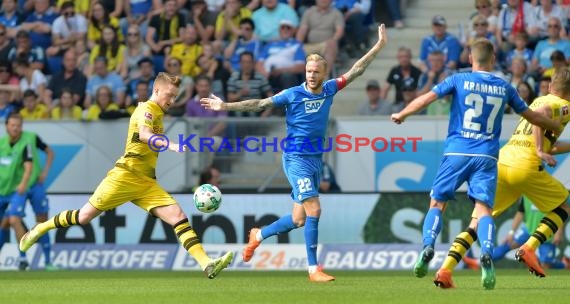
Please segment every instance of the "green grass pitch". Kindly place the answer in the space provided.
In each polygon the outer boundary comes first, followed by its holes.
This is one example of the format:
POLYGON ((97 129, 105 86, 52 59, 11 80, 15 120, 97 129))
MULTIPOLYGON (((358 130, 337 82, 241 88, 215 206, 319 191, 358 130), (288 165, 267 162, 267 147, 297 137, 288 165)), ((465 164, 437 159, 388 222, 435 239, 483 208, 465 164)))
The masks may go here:
POLYGON ((305 272, 258 272, 226 271, 214 280, 208 280, 200 272, 119 271, 0 272, 0 303, 36 303, 40 304, 55 303, 100 303, 104 304, 119 303, 193 303, 245 303, 249 304, 258 303, 279 304, 316 303, 328 304, 337 303, 350 304, 373 303, 451 303, 455 304, 476 303, 520 304, 525 303, 570 303, 570 270, 549 270, 547 278, 535 278, 522 269, 497 269, 497 285, 495 290, 487 291, 481 287, 478 272, 468 270, 455 272, 456 289, 442 291, 432 284, 433 270, 423 279, 414 278, 411 271, 329 271, 338 278, 336 282, 322 284, 310 283, 305 272))

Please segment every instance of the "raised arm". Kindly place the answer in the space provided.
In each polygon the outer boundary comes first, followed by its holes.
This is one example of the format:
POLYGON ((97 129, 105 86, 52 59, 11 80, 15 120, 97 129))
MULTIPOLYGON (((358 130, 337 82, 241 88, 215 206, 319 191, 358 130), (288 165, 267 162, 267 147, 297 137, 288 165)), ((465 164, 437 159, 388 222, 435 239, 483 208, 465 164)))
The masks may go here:
POLYGON ((375 57, 384 46, 387 41, 387 36, 384 24, 381 24, 378 28, 378 34, 379 38, 375 45, 362 57, 358 61, 354 63, 350 70, 343 75, 347 82, 346 84, 349 84, 358 77, 363 74, 366 69, 375 57))
POLYGON ((212 96, 208 98, 202 98, 200 101, 202 106, 208 109, 215 111, 230 111, 253 112, 259 112, 273 107, 273 102, 271 97, 266 98, 262 99, 254 99, 246 100, 238 102, 226 103, 218 97, 212 94, 212 96))

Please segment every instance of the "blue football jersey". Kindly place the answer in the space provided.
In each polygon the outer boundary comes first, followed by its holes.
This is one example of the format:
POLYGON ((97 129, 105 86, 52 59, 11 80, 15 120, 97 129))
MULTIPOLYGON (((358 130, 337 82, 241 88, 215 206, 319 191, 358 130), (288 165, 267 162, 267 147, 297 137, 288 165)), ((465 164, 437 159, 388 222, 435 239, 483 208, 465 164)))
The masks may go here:
POLYGON ((285 106, 287 131, 287 137, 285 144, 284 153, 308 155, 320 155, 327 147, 324 142, 326 134, 330 110, 333 101, 333 97, 344 85, 344 80, 341 78, 328 80, 324 83, 322 92, 319 94, 312 94, 306 87, 306 83, 284 90, 272 97, 273 103, 277 106, 285 106))
POLYGON ((511 85, 502 79, 490 73, 479 71, 471 73, 459 73, 450 76, 432 89, 440 98, 451 93, 452 97, 447 139, 445 143, 444 154, 479 155, 484 155, 498 158, 499 146, 499 140, 501 132, 503 114, 507 103, 518 114, 529 108, 511 85))

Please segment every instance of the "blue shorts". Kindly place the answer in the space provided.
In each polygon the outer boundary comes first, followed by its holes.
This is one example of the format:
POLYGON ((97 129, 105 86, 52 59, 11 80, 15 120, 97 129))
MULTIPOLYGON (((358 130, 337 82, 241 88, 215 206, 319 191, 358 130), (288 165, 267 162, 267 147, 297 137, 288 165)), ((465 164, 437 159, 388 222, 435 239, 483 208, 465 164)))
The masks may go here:
MULTIPOLYGON (((550 241, 552 240, 548 240, 540 245, 538 249, 539 261, 544 264, 553 264, 557 262, 556 258, 556 246, 550 241)), ((526 226, 523 224, 517 231, 514 236, 514 240, 517 244, 521 245, 525 243, 530 238, 530 234, 526 226)))
POLYGON ((320 177, 322 168, 322 160, 320 156, 315 157, 311 156, 305 156, 283 153, 283 166, 284 172, 292 188, 291 198, 296 202, 300 203, 309 198, 319 196, 320 177))
POLYGON ((21 195, 15 192, 10 195, 6 196, 0 196, 0 209, 2 209, 0 212, 1 216, 0 219, 6 216, 10 216, 25 217, 25 209, 26 197, 25 195, 21 195))
POLYGON ((478 156, 445 155, 442 159, 441 163, 430 194, 432 198, 438 201, 445 202, 455 199, 455 192, 464 182, 468 182, 468 195, 470 199, 480 201, 488 205, 488 207, 493 208, 497 184, 497 160, 489 157, 478 156))
POLYGON ((36 183, 28 190, 27 197, 30 201, 33 210, 36 215, 41 214, 47 214, 49 210, 49 206, 45 188, 44 184, 36 183))

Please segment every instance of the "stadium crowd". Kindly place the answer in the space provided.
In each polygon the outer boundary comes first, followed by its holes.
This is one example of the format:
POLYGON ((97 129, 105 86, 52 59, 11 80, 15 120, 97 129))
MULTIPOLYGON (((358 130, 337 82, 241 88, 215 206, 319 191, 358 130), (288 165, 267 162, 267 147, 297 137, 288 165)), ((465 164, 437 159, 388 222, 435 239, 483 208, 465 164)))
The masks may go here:
MULTIPOLYGON (((128 117, 140 101, 146 100, 151 94, 154 77, 162 71, 182 76, 183 82, 175 103, 168 114, 172 116, 239 116, 235 113, 215 113, 203 109, 198 103, 199 98, 213 93, 230 101, 271 96, 282 89, 302 83, 304 76, 304 62, 306 54, 316 51, 332 62, 338 61, 340 52, 350 58, 360 55, 368 42, 365 33, 373 22, 373 7, 376 1, 360 0, 147 0, 3 0, 0 15, 0 119, 5 119, 11 112, 19 111, 25 120, 94 120, 110 118, 128 117)), ((396 27, 403 27, 402 20, 397 20, 396 27)), ((268 111, 259 115, 280 115, 268 111)), ((330 69, 331 77, 337 72, 330 69)), ((391 5, 399 1, 390 0, 391 5)))
MULTIPOLYGON (((412 49, 402 46, 397 53, 398 65, 392 68, 383 87, 375 80, 371 80, 366 87, 368 98, 357 111, 358 115, 388 115, 399 111, 415 97, 429 91, 434 86, 453 73, 469 71, 469 52, 471 43, 478 38, 487 38, 494 44, 497 61, 493 73, 503 78, 516 88, 523 99, 530 104, 534 98, 548 93, 548 85, 556 68, 569 68, 570 52, 569 30, 570 0, 472 0, 474 5, 474 10, 464 24, 460 26, 456 34, 450 32, 446 18, 441 15, 432 16, 431 27, 433 33, 423 38, 419 52, 419 61, 416 67, 413 62, 412 49), (395 87, 395 100, 386 100, 391 87, 395 87)), ((430 105, 422 114, 433 115, 448 115, 450 108, 449 96, 430 105)), ((507 113, 511 113, 512 109, 506 109, 507 113)))

